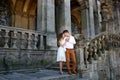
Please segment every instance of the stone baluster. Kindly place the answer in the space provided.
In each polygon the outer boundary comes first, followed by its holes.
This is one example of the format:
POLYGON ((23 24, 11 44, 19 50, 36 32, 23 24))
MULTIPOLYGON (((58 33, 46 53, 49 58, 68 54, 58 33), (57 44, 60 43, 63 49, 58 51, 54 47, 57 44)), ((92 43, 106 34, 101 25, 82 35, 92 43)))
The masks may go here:
POLYGON ((99 39, 98 42, 98 56, 101 57, 102 55, 101 49, 101 45, 100 40, 102 39, 99 39))
POLYGON ((6 29, 5 32, 5 43, 4 48, 9 48, 8 44, 9 38, 9 34, 8 36, 9 30, 6 29))
POLYGON ((44 47, 43 43, 44 43, 43 39, 43 35, 41 35, 40 38, 40 49, 44 49, 44 47))
POLYGON ((21 44, 21 49, 25 49, 25 32, 22 32, 21 44))
POLYGON ((13 42, 13 48, 17 49, 15 48, 17 48, 16 44, 17 40, 17 31, 14 31, 13 42))
POLYGON ((2 38, 1 33, 1 28, 0 31, 0 40, 2 38))
POLYGON ((98 60, 97 49, 94 45, 93 51, 94 49, 93 56, 94 60, 98 60))
POLYGON ((35 33, 34 40, 34 47, 35 51, 37 48, 37 44, 38 38, 37 40, 38 35, 39 34, 35 33))
POLYGON ((28 49, 32 49, 31 44, 31 33, 28 33, 28 49))
POLYGON ((34 49, 34 44, 35 40, 34 42, 35 36, 32 32, 31 37, 31 48, 34 49))
MULTIPOLYGON (((2 30, 0 28, 0 40, 3 41, 2 36, 2 30)), ((4 43, 0 42, 0 45, 4 43)))
POLYGON ((93 50, 91 46, 89 46, 88 51, 89 52, 88 57, 88 61, 91 65, 92 63, 92 58, 93 50))
POLYGON ((87 49, 89 48, 87 47, 85 47, 84 50, 84 62, 87 68, 87 61, 88 55, 89 53, 87 49))
MULTIPOLYGON (((1 36, 1 35, 0 33, 0 38, 1 36)), ((1 32, 1 28, 0 31, 1 32)))

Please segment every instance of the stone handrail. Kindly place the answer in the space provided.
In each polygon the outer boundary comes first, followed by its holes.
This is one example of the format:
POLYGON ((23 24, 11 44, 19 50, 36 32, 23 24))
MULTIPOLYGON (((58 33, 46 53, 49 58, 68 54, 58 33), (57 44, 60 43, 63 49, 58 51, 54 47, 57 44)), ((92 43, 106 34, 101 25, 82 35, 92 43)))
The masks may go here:
POLYGON ((36 50, 45 49, 46 45, 45 46, 46 42, 46 36, 47 38, 46 34, 41 33, 33 30, 29 30, 20 28, 12 27, 0 25, 0 47, 2 48, 6 48, 21 49, 29 49, 36 50))
POLYGON ((87 62, 92 63, 92 59, 97 60, 99 56, 100 57, 101 57, 105 50, 109 50, 111 48, 120 48, 120 36, 117 34, 105 32, 102 33, 98 35, 93 39, 87 42, 84 47, 84 56, 85 64, 87 64, 87 62))

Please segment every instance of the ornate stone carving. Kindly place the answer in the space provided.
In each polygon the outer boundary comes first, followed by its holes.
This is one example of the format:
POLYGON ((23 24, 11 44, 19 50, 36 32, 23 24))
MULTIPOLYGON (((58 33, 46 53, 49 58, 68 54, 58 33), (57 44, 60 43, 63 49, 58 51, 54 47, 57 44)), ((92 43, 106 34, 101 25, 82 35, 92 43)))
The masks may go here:
POLYGON ((107 3, 101 3, 101 10, 102 8, 101 13, 103 20, 104 21, 109 20, 111 17, 112 13, 111 12, 111 8, 109 4, 107 3))

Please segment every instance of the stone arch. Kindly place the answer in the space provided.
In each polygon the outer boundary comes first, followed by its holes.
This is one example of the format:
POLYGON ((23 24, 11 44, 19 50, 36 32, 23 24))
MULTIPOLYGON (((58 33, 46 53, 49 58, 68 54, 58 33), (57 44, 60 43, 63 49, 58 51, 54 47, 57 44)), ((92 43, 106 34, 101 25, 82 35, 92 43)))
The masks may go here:
MULTIPOLYGON (((76 24, 76 28, 79 34, 80 33, 82 32, 81 22, 80 18, 81 19, 80 17, 80 13, 76 11, 77 12, 72 13, 71 17, 72 21, 72 24, 76 24)), ((72 27, 73 27, 73 26, 72 25, 72 27)))
MULTIPOLYGON (((10 27, 11 26, 27 29, 31 29, 34 30, 35 28, 35 24, 36 20, 35 22, 36 16, 37 2, 37 0, 6 0, 6 1, 9 5, 10 9, 9 10, 11 14, 10 15, 10 21, 9 19, 10 23, 10 27)), ((1 0, 4 1, 5 3, 5 0, 1 0)))

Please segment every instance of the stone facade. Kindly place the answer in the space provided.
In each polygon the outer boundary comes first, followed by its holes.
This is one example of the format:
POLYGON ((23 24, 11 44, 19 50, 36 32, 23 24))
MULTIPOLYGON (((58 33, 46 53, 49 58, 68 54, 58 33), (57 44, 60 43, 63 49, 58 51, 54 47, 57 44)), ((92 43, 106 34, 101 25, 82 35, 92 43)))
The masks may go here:
POLYGON ((20 69, 23 68, 37 68, 41 67, 42 68, 56 61, 57 39, 57 35, 63 31, 65 29, 69 30, 70 33, 74 35, 77 42, 76 46, 75 47, 77 58, 77 67, 79 74, 80 72, 81 77, 87 77, 92 80, 105 80, 107 79, 118 80, 120 75, 119 70, 119 63, 120 59, 119 55, 120 51, 119 52, 120 44, 120 35, 119 37, 120 31, 120 1, 118 0, 63 0, 11 0, 5 1, 7 0, 2 0, 0 4, 0 59, 0 70, 20 69))

